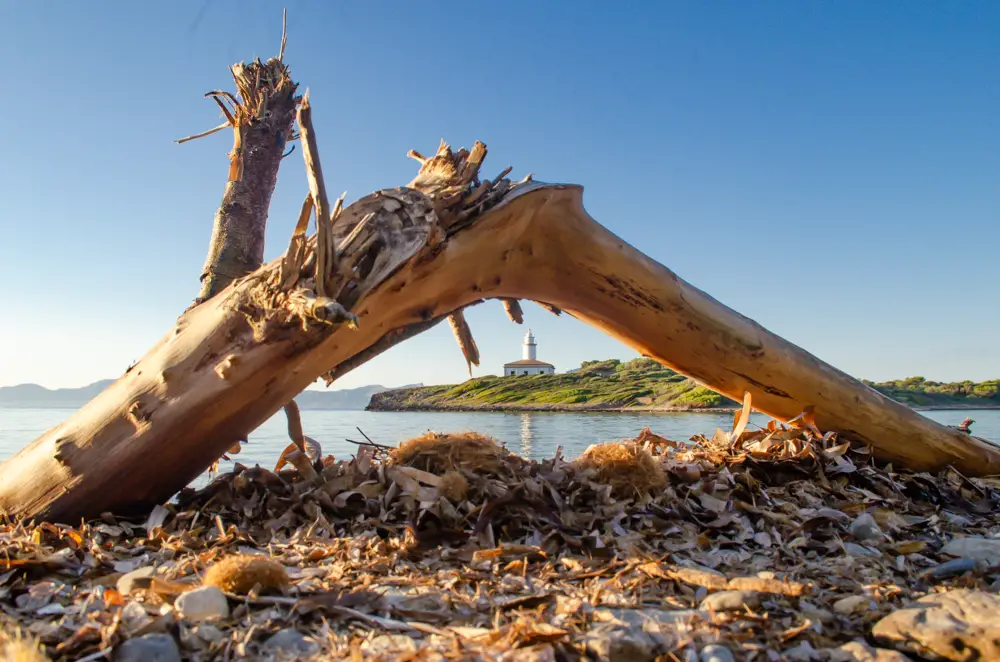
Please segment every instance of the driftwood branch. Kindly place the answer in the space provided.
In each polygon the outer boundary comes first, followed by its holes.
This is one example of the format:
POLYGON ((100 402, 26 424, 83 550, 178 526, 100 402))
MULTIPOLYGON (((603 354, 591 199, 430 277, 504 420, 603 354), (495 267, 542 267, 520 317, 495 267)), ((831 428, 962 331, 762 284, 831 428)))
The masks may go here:
POLYGON ((261 266, 263 259, 266 224, 271 197, 277 180, 277 173, 295 117, 297 85, 291 80, 288 68, 277 58, 263 64, 258 60, 251 63, 234 65, 231 70, 240 98, 222 91, 209 92, 228 120, 215 129, 177 141, 182 142, 205 136, 229 126, 233 129, 233 149, 231 153, 228 179, 221 203, 215 216, 208 254, 201 275, 201 289, 195 303, 200 303, 214 296, 234 280, 245 276, 261 266))
POLYGON ((318 237, 304 239, 301 260, 295 238, 287 255, 232 283, 217 296, 186 312, 168 334, 131 370, 62 425, 47 432, 0 467, 0 511, 70 522, 105 512, 143 511, 169 498, 321 375, 333 380, 382 351, 487 298, 540 300, 604 331, 644 354, 738 401, 750 392, 755 409, 785 422, 810 409, 816 426, 871 445, 878 457, 918 470, 953 466, 967 476, 1000 472, 1000 448, 954 429, 947 428, 886 397, 721 304, 600 226, 584 211, 581 186, 479 179, 486 146, 454 152, 444 143, 433 158, 421 157, 420 174, 408 187, 378 191, 346 207, 331 226, 338 265, 317 260, 318 237), (325 281, 327 297, 317 290, 325 281))

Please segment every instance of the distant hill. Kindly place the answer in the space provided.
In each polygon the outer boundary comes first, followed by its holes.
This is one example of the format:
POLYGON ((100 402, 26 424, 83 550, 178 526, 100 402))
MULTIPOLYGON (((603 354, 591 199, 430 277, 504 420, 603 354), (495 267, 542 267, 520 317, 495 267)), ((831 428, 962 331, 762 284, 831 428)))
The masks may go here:
MULTIPOLYGON (((489 376, 471 379, 461 384, 387 390, 373 395, 367 408, 373 411, 462 410, 548 411, 622 410, 695 411, 727 410, 737 408, 736 403, 649 359, 636 359, 625 363, 615 360, 584 362, 581 367, 561 374, 505 377, 489 376)), ((916 409, 937 409, 1000 408, 1000 381, 950 383, 929 382, 917 376, 906 380, 867 384, 887 396, 916 409)))
MULTIPOLYGON (((0 408, 32 408, 47 409, 80 408, 110 385, 114 380, 102 380, 80 388, 48 389, 36 384, 25 384, 0 388, 0 408)), ((374 394, 389 389, 380 385, 369 385, 351 389, 316 391, 308 390, 299 395, 296 400, 301 410, 364 410, 374 394)))

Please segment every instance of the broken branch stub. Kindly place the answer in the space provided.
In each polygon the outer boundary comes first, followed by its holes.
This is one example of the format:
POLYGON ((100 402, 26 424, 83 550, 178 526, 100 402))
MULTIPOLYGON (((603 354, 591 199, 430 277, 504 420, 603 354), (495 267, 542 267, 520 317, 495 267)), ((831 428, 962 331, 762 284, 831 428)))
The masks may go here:
POLYGON ((234 280, 243 277, 260 267, 263 260, 266 224, 271 197, 276 183, 278 170, 295 115, 297 85, 291 80, 288 67, 275 57, 264 63, 258 60, 235 65, 230 69, 241 99, 221 91, 209 92, 228 120, 225 124, 179 142, 205 136, 228 126, 233 127, 234 145, 230 157, 229 175, 221 203, 216 213, 208 252, 201 276, 201 288, 196 305, 214 296, 234 280))
POLYGON ((426 158, 412 187, 378 191, 346 207, 332 227, 339 268, 325 274, 318 270, 316 237, 305 241, 307 257, 296 271, 278 259, 228 287, 222 294, 182 315, 175 328, 132 369, 62 425, 47 432, 0 467, 0 511, 61 521, 147 509, 165 500, 198 475, 237 440, 269 418, 320 375, 337 376, 484 297, 542 301, 606 332, 638 351, 736 400, 749 393, 755 409, 786 422, 811 406, 816 427, 870 444, 877 456, 917 470, 953 467, 969 476, 1000 472, 1000 447, 939 424, 887 398, 721 304, 600 226, 584 211, 580 186, 478 179, 477 151, 453 153, 443 144, 433 165, 426 158), (317 293, 317 279, 328 276, 327 298, 317 293), (357 329, 336 321, 357 318, 357 329))

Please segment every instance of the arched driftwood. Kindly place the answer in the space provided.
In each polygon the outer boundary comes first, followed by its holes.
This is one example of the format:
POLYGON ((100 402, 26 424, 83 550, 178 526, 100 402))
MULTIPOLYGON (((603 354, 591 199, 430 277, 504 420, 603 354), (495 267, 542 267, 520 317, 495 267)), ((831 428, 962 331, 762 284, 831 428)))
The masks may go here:
POLYGON ((479 143, 471 152, 442 149, 429 159, 413 154, 423 164, 419 176, 406 187, 376 192, 319 221, 319 234, 307 240, 300 225, 286 256, 265 265, 180 317, 172 330, 134 367, 65 423, 49 431, 0 467, 0 510, 66 522, 112 512, 141 511, 167 499, 319 377, 336 378, 402 340, 485 298, 526 299, 546 302, 602 330, 644 354, 736 400, 750 391, 754 408, 785 421, 812 407, 817 427, 871 444, 878 456, 913 469, 954 468, 975 475, 1000 471, 1000 448, 939 424, 880 394, 713 299, 598 224, 584 211, 581 186, 477 179, 486 148, 479 143), (323 270, 317 287, 317 263, 323 270))

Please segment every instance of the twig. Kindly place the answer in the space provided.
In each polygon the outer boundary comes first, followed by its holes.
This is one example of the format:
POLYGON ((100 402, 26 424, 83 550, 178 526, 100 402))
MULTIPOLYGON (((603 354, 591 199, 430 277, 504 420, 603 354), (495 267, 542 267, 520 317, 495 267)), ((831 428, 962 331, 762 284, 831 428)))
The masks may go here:
POLYGON ((349 439, 345 439, 350 443, 360 446, 370 446, 378 449, 389 450, 393 450, 393 447, 380 444, 372 441, 362 442, 349 439))
POLYGON ((280 49, 278 58, 279 62, 283 61, 286 46, 287 36, 287 8, 283 8, 282 25, 282 35, 280 49))
POLYGON ((311 107, 309 101, 309 90, 304 95, 298 111, 298 121, 307 177, 315 206, 317 226, 317 265, 315 277, 318 296, 327 297, 327 281, 334 271, 334 252, 330 209, 321 167, 315 133, 311 121, 311 107))
POLYGON ((205 137, 223 130, 231 125, 228 120, 218 126, 203 132, 174 141, 178 144, 182 144, 186 142, 205 137))
POLYGON ((78 659, 77 662, 92 662, 99 659, 107 657, 111 654, 113 648, 109 648, 99 651, 78 659))
POLYGON ((356 428, 361 435, 365 437, 365 439, 369 441, 370 443, 375 444, 375 442, 366 434, 363 431, 359 426, 356 426, 356 428))
POLYGON ((291 440, 297 447, 304 456, 306 452, 304 442, 304 437, 299 408, 293 399, 283 406, 286 415, 288 426, 288 434, 291 440))

